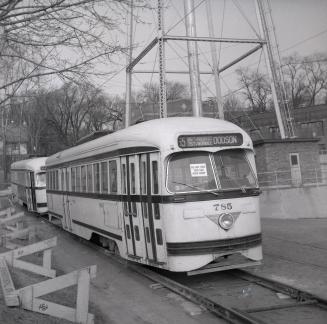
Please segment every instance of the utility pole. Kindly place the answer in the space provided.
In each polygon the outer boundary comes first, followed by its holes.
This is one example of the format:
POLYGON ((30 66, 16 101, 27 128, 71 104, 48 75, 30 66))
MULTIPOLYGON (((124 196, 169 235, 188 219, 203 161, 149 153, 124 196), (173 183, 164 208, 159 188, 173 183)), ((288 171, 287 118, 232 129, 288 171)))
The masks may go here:
POLYGON ((278 95, 276 87, 278 86, 278 80, 275 67, 272 50, 270 42, 270 38, 262 2, 261 0, 256 0, 255 5, 256 3, 256 9, 257 17, 259 24, 260 36, 265 39, 267 43, 263 46, 264 54, 265 59, 269 77, 271 86, 273 100, 278 124, 280 131, 281 138, 285 140, 286 136, 285 129, 283 121, 279 104, 278 95))
MULTIPOLYGON (((220 119, 224 119, 224 112, 222 99, 221 92, 221 88, 219 71, 218 58, 217 52, 216 43, 212 42, 210 42, 211 53, 212 59, 212 68, 214 77, 215 85, 216 98, 218 111, 218 115, 220 119)), ((211 0, 207 0, 206 3, 206 9, 208 26, 209 34, 210 37, 215 37, 214 32, 213 22, 212 15, 212 9, 211 0)))
MULTIPOLYGON (((125 102, 126 100, 125 109, 125 128, 127 128, 130 124, 131 103, 132 81, 132 70, 127 69, 126 72, 126 95, 125 102)), ((133 9, 134 5, 133 0, 130 0, 130 19, 129 26, 127 34, 127 40, 129 51, 128 49, 127 65, 131 64, 131 63, 133 59, 132 57, 133 53, 133 20, 134 20, 133 13, 133 9)))
MULTIPOLYGON (((192 104, 193 116, 196 117, 202 116, 202 101, 199 70, 198 51, 197 42, 193 41, 187 40, 188 55, 189 71, 191 91, 192 104)), ((186 33, 187 37, 192 37, 196 38, 196 25, 194 9, 194 0, 184 0, 185 23, 186 27, 186 33)))
POLYGON ((162 3, 162 0, 158 0, 158 37, 159 59, 159 85, 160 89, 159 104, 159 114, 160 118, 167 118, 167 99, 166 84, 165 69, 166 71, 165 64, 165 50, 164 29, 164 15, 162 3))

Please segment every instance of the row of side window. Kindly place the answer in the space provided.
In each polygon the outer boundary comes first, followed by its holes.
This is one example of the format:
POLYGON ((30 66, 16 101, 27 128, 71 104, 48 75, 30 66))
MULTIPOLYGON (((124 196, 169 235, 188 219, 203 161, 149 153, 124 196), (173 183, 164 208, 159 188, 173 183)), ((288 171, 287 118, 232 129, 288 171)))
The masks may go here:
POLYGON ((52 170, 47 170, 47 189, 52 190, 77 192, 98 193, 117 193, 118 187, 117 160, 112 160, 110 161, 105 161, 89 164, 60 169, 52 170))

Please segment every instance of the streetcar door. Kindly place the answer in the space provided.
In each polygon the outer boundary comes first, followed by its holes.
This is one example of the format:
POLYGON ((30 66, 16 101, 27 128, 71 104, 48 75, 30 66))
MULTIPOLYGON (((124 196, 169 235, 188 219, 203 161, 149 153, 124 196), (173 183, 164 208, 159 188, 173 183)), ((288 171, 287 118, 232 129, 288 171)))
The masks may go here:
POLYGON ((31 210, 36 211, 36 194, 35 176, 36 176, 34 172, 30 172, 30 176, 31 192, 31 210))
POLYGON ((145 243, 147 258, 153 262, 162 263, 166 262, 166 257, 162 218, 160 204, 160 178, 159 155, 158 153, 149 153, 140 155, 140 180, 142 208, 142 213, 143 231, 145 234, 145 243))
POLYGON ((63 219, 63 227, 68 230, 70 231, 72 230, 70 212, 70 202, 68 192, 69 194, 69 184, 70 174, 68 169, 63 167, 61 177, 61 183, 63 195, 62 194, 63 212, 64 212, 63 219))
POLYGON ((28 211, 33 211, 33 197, 34 195, 34 202, 35 200, 35 193, 33 194, 33 192, 35 189, 34 173, 32 172, 27 172, 26 175, 26 184, 27 182, 26 189, 26 199, 28 211))
POLYGON ((146 257, 144 245, 144 237, 141 214, 141 205, 139 201, 139 168, 137 156, 128 156, 121 158, 122 195, 123 199, 123 217, 125 232, 125 236, 128 256, 135 258, 144 258, 146 257))

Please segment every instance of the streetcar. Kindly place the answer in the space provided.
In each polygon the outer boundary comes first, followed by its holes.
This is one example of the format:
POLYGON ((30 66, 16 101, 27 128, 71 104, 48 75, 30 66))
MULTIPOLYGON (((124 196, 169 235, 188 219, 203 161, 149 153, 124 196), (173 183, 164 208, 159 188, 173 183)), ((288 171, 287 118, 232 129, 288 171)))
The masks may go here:
POLYGON ((174 117, 144 122, 60 152, 49 157, 46 161, 48 217, 55 217, 60 220, 64 229, 88 240, 93 240, 126 259, 140 263, 176 272, 197 273, 241 267, 260 263, 262 256, 261 229, 259 207, 259 190, 252 142, 249 136, 241 128, 227 121, 201 117, 174 117), (239 260, 239 256, 242 260, 230 265, 227 260, 239 260))
POLYGON ((47 213, 46 180, 45 165, 46 157, 40 157, 24 160, 22 160, 12 163, 10 168, 11 176, 11 184, 13 200, 18 203, 27 207, 28 210, 34 212, 41 214, 47 213))

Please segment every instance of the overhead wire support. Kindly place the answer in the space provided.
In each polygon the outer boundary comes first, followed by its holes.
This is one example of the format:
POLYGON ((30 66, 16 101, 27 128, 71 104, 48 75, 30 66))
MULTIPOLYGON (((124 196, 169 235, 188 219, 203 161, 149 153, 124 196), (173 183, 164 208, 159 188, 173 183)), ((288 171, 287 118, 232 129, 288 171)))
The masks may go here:
POLYGON ((273 58, 272 49, 271 47, 269 33, 267 29, 267 23, 262 2, 262 0, 255 0, 256 9, 258 22, 259 22, 259 26, 261 37, 265 38, 267 42, 263 49, 264 51, 264 55, 266 62, 268 73, 270 79, 272 95, 274 103, 275 111, 278 125, 280 132, 281 138, 284 139, 288 136, 285 131, 285 127, 280 108, 279 103, 279 92, 277 88, 278 84, 278 80, 274 63, 273 58))
MULTIPOLYGON (((220 119, 224 119, 224 111, 222 98, 221 91, 220 76, 219 65, 219 61, 217 51, 216 44, 212 42, 210 42, 211 53, 212 59, 212 66, 213 74, 215 82, 216 100, 217 105, 218 115, 220 119)), ((212 11, 211 0, 207 0, 206 3, 207 22, 208 22, 209 35, 210 37, 214 37, 214 29, 212 15, 212 11)))
POLYGON ((189 41, 210 42, 232 43, 245 43, 262 44, 266 44, 266 40, 262 39, 253 39, 223 38, 211 37, 187 36, 169 35, 165 35, 164 38, 166 40, 172 40, 189 41))
MULTIPOLYGON (((131 101, 132 83, 132 70, 127 68, 126 71, 126 95, 125 116, 125 128, 127 128, 130 124, 131 101)), ((130 20, 129 24, 127 40, 128 44, 128 55, 127 60, 128 66, 132 64, 133 59, 132 54, 133 56, 133 46, 132 48, 133 40, 133 33, 134 29, 133 22, 134 19, 133 14, 134 0, 130 0, 130 20)))
POLYGON ((160 118, 167 118, 167 97, 166 88, 165 65, 165 50, 164 27, 164 18, 162 0, 158 0, 158 35, 159 57, 159 85, 160 89, 159 104, 159 112, 160 118))

